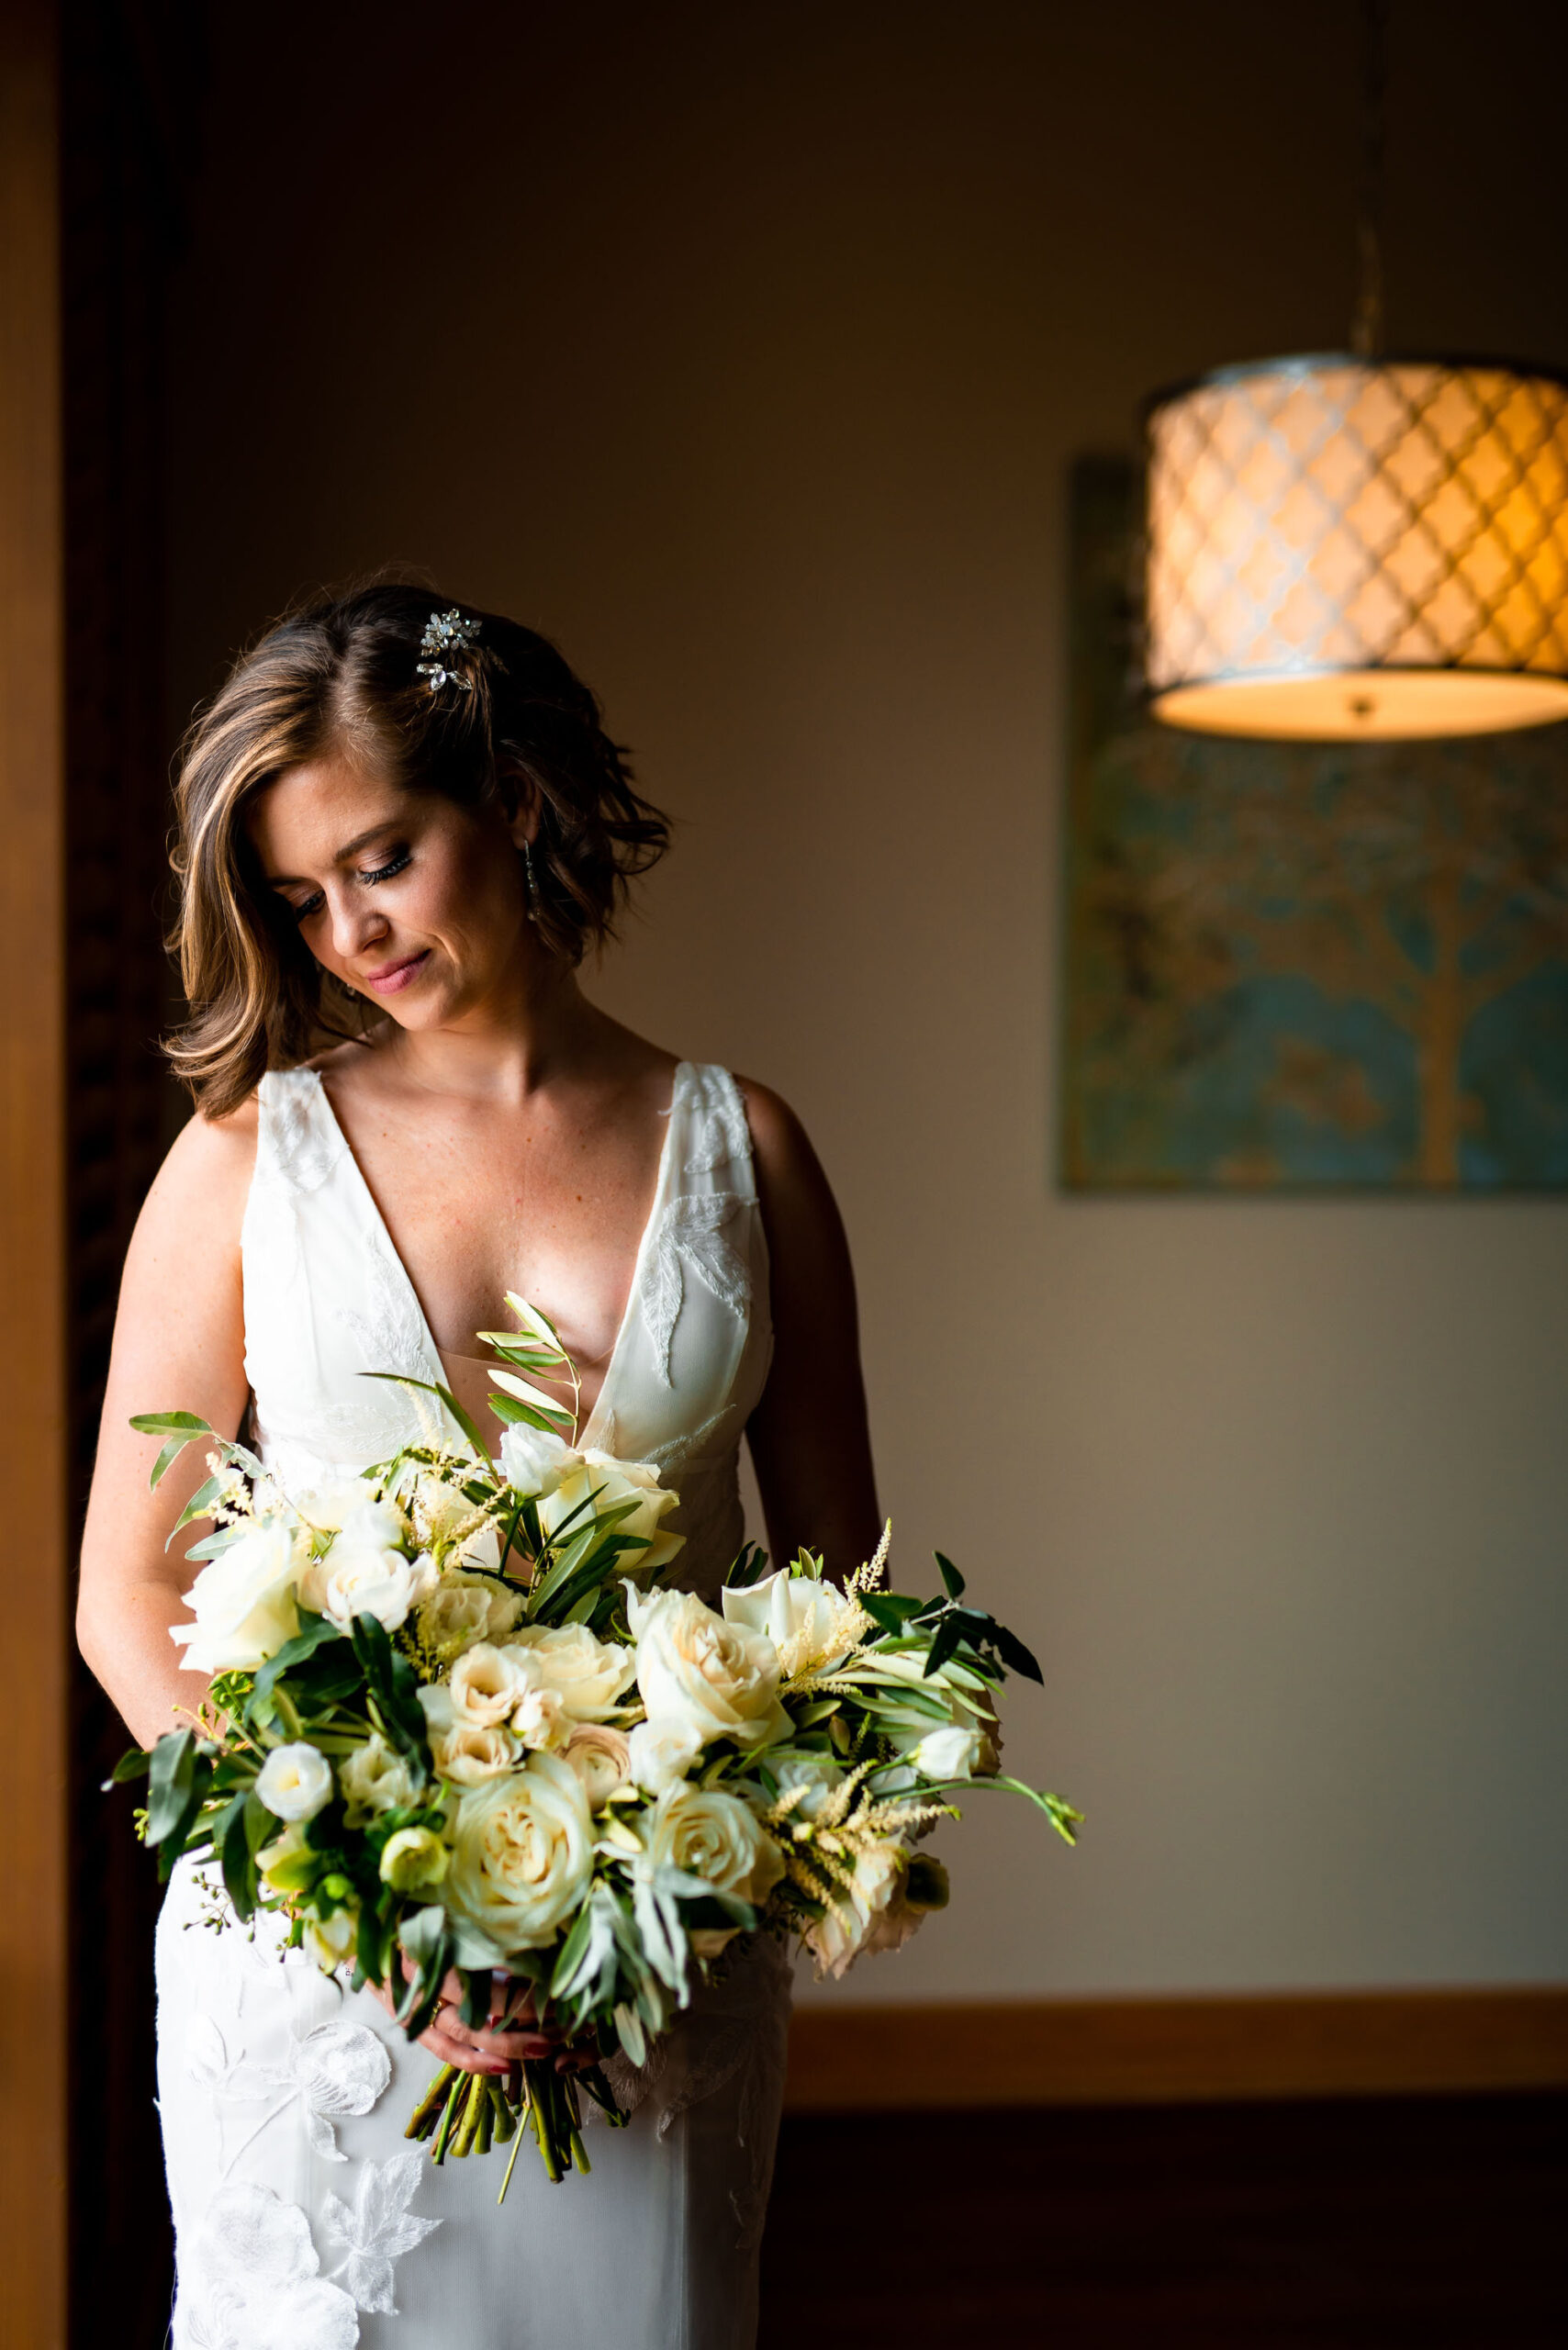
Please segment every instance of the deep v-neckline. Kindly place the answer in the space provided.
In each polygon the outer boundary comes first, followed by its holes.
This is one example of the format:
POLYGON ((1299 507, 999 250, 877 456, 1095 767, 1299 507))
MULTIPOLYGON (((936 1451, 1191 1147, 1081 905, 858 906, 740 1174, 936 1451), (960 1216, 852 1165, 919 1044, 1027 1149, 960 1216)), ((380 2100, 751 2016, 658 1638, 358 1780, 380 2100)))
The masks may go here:
MULTIPOLYGON (((602 1424, 614 1416, 605 1408, 638 1304, 645 1262, 666 1198, 673 1154, 673 1140, 681 1088, 690 1064, 681 1061, 675 1069, 652 1202, 640 1237, 625 1302, 596 1400, 576 1439, 579 1449, 593 1444, 602 1424)), ((311 1071, 325 1116, 351 1173, 369 1228, 401 1282, 420 1331, 427 1369, 433 1382, 445 1385, 444 1367, 419 1292, 327 1091, 320 1070, 311 1071)))

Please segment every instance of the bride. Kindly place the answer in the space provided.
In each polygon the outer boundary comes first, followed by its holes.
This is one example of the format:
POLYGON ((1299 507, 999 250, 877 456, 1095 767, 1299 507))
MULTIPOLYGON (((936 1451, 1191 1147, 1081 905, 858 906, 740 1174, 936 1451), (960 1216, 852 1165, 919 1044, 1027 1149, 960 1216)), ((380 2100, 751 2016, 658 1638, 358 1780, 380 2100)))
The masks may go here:
MULTIPOLYGON (((767 1089, 670 1054, 610 1020, 580 992, 576 971, 668 836, 600 726, 597 703, 548 643, 515 622, 380 585, 283 621, 241 660, 191 735, 179 788, 182 965, 192 1019, 172 1050, 198 1105, 150 1193, 128 1260, 83 1555, 81 1647, 139 1741, 151 1742, 199 1693, 169 1638, 192 1574, 173 1524, 204 1471, 196 1448, 153 1493, 131 1413, 180 1406, 250 1438, 284 1489, 297 1495, 386 1458, 418 1431, 405 1390, 359 1374, 388 1371, 443 1382, 498 1438, 478 1337, 513 1289, 548 1314, 582 1372, 585 1446, 654 1463, 679 1494, 678 1579, 711 1597, 742 1539, 737 1446, 749 1442, 775 1557, 810 1542, 839 1571, 868 1554, 878 1533, 849 1262, 831 1192, 798 1122, 767 1089)), ((555 2187, 523 2164, 499 2212, 493 2162, 429 2164, 402 2124, 439 2063, 499 2072, 521 2055, 572 2056, 528 2009, 469 2031, 451 2008, 411 2046, 373 1994, 320 1973, 270 1916, 241 1930, 201 1870, 180 1863, 158 1929, 160 2110, 178 2247, 174 2350, 737 2350, 756 2336, 757 2253, 780 2107, 789 1991, 783 1953, 760 1939, 695 1999, 666 2042, 618 2083, 633 2125, 590 2135, 593 2177, 555 2187)))

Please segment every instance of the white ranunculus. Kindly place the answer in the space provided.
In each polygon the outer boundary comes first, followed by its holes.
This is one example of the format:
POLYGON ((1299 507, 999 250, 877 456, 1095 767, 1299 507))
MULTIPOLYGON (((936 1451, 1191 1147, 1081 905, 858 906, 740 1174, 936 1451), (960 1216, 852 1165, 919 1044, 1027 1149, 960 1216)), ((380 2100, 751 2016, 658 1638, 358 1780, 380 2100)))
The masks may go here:
POLYGON ((355 1616, 373 1616, 388 1632, 398 1629, 433 1585, 434 1571, 427 1556, 412 1561, 397 1550, 352 1542, 346 1529, 334 1542, 324 1561, 318 1562, 322 1612, 343 1631, 349 1629, 355 1616))
POLYGON ((333 1785, 331 1765, 316 1746, 301 1741, 282 1745, 271 1751, 255 1781, 255 1793, 263 1804, 285 1823, 301 1823, 312 1818, 331 1797, 333 1785))
POLYGON ((562 1759, 576 1772, 582 1784, 590 1810, 599 1811, 610 1797, 632 1782, 629 1738, 623 1731, 605 1723, 585 1722, 575 1726, 562 1751, 562 1759))
POLYGON ((299 1630, 296 1594, 308 1557, 300 1529, 291 1518, 280 1516, 262 1520, 228 1545, 203 1567, 185 1599, 196 1617, 195 1625, 173 1627, 171 1638, 185 1650, 181 1667, 210 1675, 225 1671, 255 1671, 299 1630))
POLYGON ((519 1771, 465 1795, 459 1806, 447 1892, 448 1901, 506 1952, 545 1947, 586 1896, 593 1874, 593 1830, 587 1799, 576 1771, 555 1755, 536 1754, 519 1771))
POLYGON ((514 1768, 520 1753, 519 1742, 505 1727, 475 1725, 459 1719, 447 1684, 422 1685, 416 1695, 425 1714, 433 1762, 440 1775, 462 1786, 477 1786, 514 1768))
POLYGON ((725 1618, 769 1637, 778 1651, 783 1674, 788 1678, 839 1662, 853 1646, 865 1619, 854 1602, 833 1584, 780 1571, 746 1588, 723 1588, 722 1606, 725 1618))
POLYGON ((346 1821, 350 1828, 361 1828, 380 1812, 411 1803, 417 1792, 408 1762, 375 1730, 367 1741, 344 1757, 339 1766, 339 1780, 346 1808, 346 1821))
POLYGON ((635 1657, 626 1646, 601 1641, 585 1624, 566 1624, 556 1627, 530 1626, 520 1628, 507 1644, 508 1651, 527 1653, 543 1685, 558 1693, 568 1713, 578 1721, 605 1721, 622 1698, 635 1676, 635 1657))
POLYGON ((895 1840, 887 1840, 862 1851, 857 1857, 853 1882, 847 1889, 835 1888, 835 1901, 822 1919, 813 1921, 802 1933, 802 1942, 815 1958, 818 1979, 827 1975, 841 1977, 868 1947, 880 1919, 902 1892, 908 1858, 905 1847, 895 1840))
POLYGON ((628 1742, 629 1764, 632 1776, 639 1786, 656 1796, 683 1779, 702 1752, 702 1740, 693 1724, 667 1719, 640 1723, 631 1731, 628 1742))
POLYGON ((778 1699, 779 1667, 777 1652, 767 1636, 726 1621, 692 1593, 659 1592, 643 1599, 628 1585, 630 1617, 637 1646, 637 1682, 650 1722, 689 1723, 704 1744, 727 1738, 748 1751, 791 1736, 791 1724, 778 1699))
POLYGON ((477 1641, 499 1639, 515 1627, 524 1604, 521 1595, 484 1575, 448 1569, 419 1609, 418 1630, 427 1645, 442 1657, 455 1654, 477 1641))
POLYGON ((526 1692, 539 1684, 521 1651, 481 1641, 466 1649, 454 1664, 447 1684, 456 1719, 471 1725, 487 1728, 508 1721, 526 1692))

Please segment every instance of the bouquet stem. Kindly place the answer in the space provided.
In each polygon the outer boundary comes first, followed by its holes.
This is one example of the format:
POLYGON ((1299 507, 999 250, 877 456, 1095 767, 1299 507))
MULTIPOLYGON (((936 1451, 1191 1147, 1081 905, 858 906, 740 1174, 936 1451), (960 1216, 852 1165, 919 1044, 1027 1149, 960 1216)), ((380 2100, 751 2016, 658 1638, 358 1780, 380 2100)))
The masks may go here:
POLYGON ((430 2085, 408 2122, 404 2135, 417 2141, 431 2140, 431 2161, 440 2166, 450 2155, 461 2159, 514 2141, 498 2201, 504 2199, 524 2136, 532 2132, 548 2179, 558 2184, 571 2168, 587 2176, 591 2167, 580 2133, 579 2081, 612 2126, 623 2126, 627 2121, 598 2065, 579 2076, 556 2073, 553 2060, 527 2060, 513 2066, 505 2080, 443 2065, 430 2085))

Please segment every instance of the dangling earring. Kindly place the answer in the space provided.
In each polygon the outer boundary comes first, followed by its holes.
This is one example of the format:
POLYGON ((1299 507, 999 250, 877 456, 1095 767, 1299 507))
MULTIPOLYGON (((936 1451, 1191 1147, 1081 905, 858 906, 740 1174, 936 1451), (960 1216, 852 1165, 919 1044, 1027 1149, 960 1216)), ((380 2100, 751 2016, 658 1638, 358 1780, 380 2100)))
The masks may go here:
POLYGON ((535 920, 535 908, 537 898, 537 887, 530 842, 525 839, 523 844, 525 877, 526 915, 531 922, 535 920))

